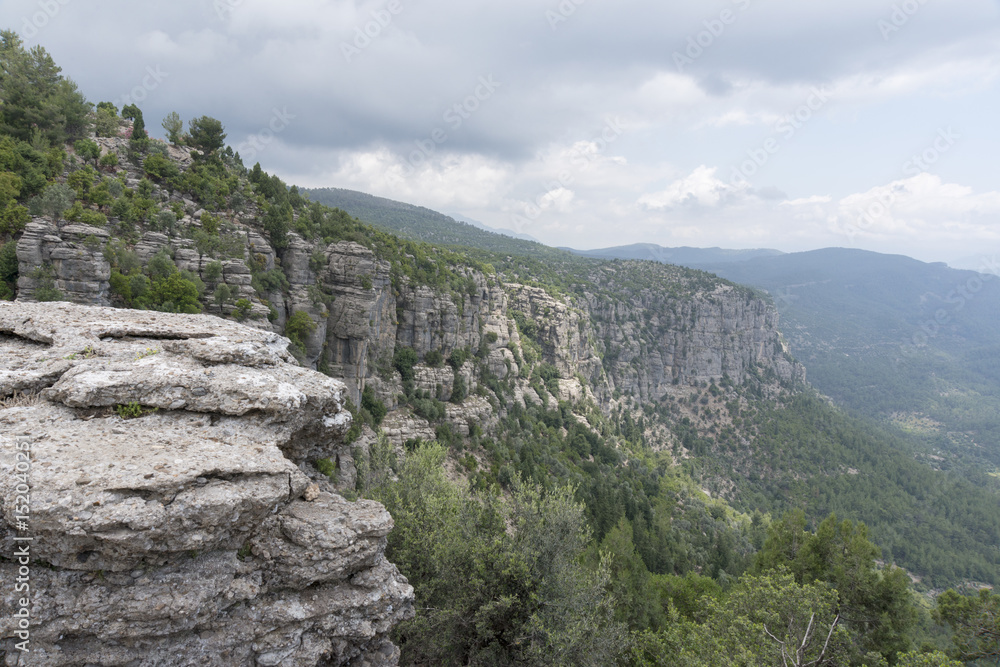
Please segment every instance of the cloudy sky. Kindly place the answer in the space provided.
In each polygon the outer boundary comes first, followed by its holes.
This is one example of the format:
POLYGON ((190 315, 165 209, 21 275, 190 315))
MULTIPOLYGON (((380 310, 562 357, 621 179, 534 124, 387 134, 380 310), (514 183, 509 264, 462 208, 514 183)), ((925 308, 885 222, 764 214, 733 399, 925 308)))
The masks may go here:
POLYGON ((92 101, 138 102, 153 129, 168 112, 218 117, 244 159, 301 186, 350 188, 425 206, 531 235, 549 244, 590 248, 644 241, 671 246, 771 247, 791 251, 831 246, 858 247, 939 262, 1000 251, 1000 118, 1000 3, 996 0, 708 0, 682 3, 647 0, 180 0, 150 3, 119 0, 0 0, 6 24, 49 51, 92 101))

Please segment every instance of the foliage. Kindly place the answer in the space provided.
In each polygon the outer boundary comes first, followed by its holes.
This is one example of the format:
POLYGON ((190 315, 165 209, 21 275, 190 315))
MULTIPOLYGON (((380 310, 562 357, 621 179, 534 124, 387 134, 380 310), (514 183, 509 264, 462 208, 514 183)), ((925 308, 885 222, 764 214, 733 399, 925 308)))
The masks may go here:
POLYGON ((463 376, 457 373, 456 373, 453 380, 452 390, 450 400, 453 403, 459 404, 468 396, 468 390, 463 376))
POLYGON ((131 402, 127 404, 119 404, 115 406, 115 410, 118 416, 123 419, 132 419, 140 417, 150 412, 155 412, 155 409, 149 410, 144 409, 140 403, 136 402, 131 402))
POLYGON ((46 265, 36 268, 30 275, 36 282, 36 286, 34 292, 35 299, 40 302, 51 302, 63 300, 64 296, 62 292, 55 287, 55 273, 53 265, 46 265))
POLYGON ((146 130, 142 112, 136 104, 129 104, 122 108, 122 117, 133 121, 130 138, 130 150, 133 155, 137 155, 145 152, 149 144, 149 137, 146 130))
POLYGON ((222 149, 225 145, 226 135, 222 124, 219 120, 206 116, 202 116, 189 121, 189 133, 186 139, 186 143, 199 150, 206 156, 222 149))
POLYGON ((167 137, 171 144, 178 145, 181 143, 181 134, 183 130, 183 122, 176 111, 172 111, 166 116, 162 122, 162 126, 166 132, 167 137))
POLYGON ((121 122, 118 116, 117 109, 110 102, 103 102, 98 104, 93 117, 94 128, 96 136, 101 137, 114 137, 118 136, 121 122))
POLYGON ((78 156, 86 160, 92 160, 95 166, 97 166, 101 151, 97 143, 89 139, 78 139, 74 145, 74 149, 78 156))
POLYGON ((98 164, 102 168, 109 171, 113 171, 115 167, 117 167, 119 163, 118 153, 110 152, 102 156, 101 156, 98 164))
POLYGON ((66 184, 58 183, 48 186, 43 193, 34 201, 40 214, 56 219, 60 218, 65 211, 72 205, 76 197, 76 192, 66 184))
POLYGON ((306 349, 305 346, 306 339, 316 330, 317 326, 306 311, 295 311, 288 319, 285 325, 284 335, 289 338, 293 345, 301 354, 305 354, 306 349))
POLYGON ((171 178, 178 176, 180 172, 176 164, 172 161, 157 153, 152 153, 146 157, 143 163, 143 170, 146 175, 160 182, 164 182, 171 178))
POLYGON ((983 588, 977 594, 964 596, 952 590, 948 590, 938 597, 935 615, 939 621, 948 625, 953 633, 952 639, 955 657, 965 662, 977 660, 1000 662, 1000 595, 983 588))
POLYGON ((898 568, 879 569, 875 564, 880 550, 869 540, 866 526, 847 521, 839 522, 833 513, 819 525, 815 533, 805 530, 806 520, 803 512, 797 510, 771 525, 767 540, 757 558, 756 566, 759 571, 787 568, 800 583, 827 582, 838 592, 836 608, 844 623, 859 641, 853 652, 856 660, 870 652, 876 652, 889 659, 910 648, 909 633, 917 620, 907 576, 898 568))
POLYGON ((422 605, 416 618, 400 625, 394 632, 403 652, 403 661, 445 665, 487 664, 564 665, 604 665, 613 663, 623 644, 623 628, 612 619, 610 604, 601 587, 607 571, 594 575, 580 566, 579 557, 588 538, 581 507, 573 501, 571 491, 564 489, 543 495, 538 488, 516 482, 509 501, 496 496, 473 496, 447 481, 441 465, 446 452, 438 445, 424 445, 406 458, 399 471, 398 482, 384 474, 382 483, 370 486, 367 495, 382 502, 393 515, 397 525, 389 537, 387 555, 410 580, 422 605))
POLYGON ((250 301, 244 298, 241 298, 236 301, 234 305, 233 316, 237 321, 243 321, 247 319, 251 313, 252 305, 250 301))
POLYGON ((23 142, 33 142, 37 139, 51 146, 60 146, 68 140, 80 139, 86 131, 91 107, 72 81, 61 76, 59 68, 45 49, 39 46, 26 50, 20 38, 14 31, 5 30, 0 33, 0 99, 4 100, 0 108, 0 135, 7 135, 23 142))
POLYGON ((383 402, 377 398, 373 389, 371 386, 366 386, 362 393, 361 404, 362 408, 368 411, 371 415, 373 419, 373 425, 377 428, 381 423, 388 411, 383 402))

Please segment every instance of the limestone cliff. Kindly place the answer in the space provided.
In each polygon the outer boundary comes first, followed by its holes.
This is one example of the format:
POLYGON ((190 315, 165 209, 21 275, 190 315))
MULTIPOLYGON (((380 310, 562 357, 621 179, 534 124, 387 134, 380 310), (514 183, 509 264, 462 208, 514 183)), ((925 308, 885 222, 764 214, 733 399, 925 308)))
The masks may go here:
MULTIPOLYGON (((335 454, 350 423, 341 382, 295 365, 283 337, 208 316, 173 315, 72 305, 0 302, 0 488, 3 497, 0 542, 5 557, 14 553, 17 537, 30 537, 30 655, 15 650, 19 602, 9 587, 0 601, 0 650, 9 665, 390 665, 399 657, 387 634, 396 623, 413 615, 413 590, 383 554, 392 519, 377 502, 343 500, 307 463, 335 454), (27 530, 18 530, 16 515, 25 514, 17 492, 18 451, 30 450, 27 530)), ((0 579, 12 583, 20 565, 6 558, 0 562, 0 579)))

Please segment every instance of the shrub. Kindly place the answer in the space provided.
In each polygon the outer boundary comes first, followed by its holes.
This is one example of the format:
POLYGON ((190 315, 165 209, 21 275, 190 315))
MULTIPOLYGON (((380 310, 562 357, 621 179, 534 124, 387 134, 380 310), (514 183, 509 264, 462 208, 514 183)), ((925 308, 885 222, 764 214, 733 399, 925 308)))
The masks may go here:
POLYGON ((233 316, 238 321, 243 321, 247 319, 252 309, 252 305, 250 301, 244 298, 242 298, 236 301, 233 316))
POLYGON ((366 386, 362 394, 362 408, 366 410, 371 414, 375 427, 379 427, 388 411, 383 402, 377 398, 374 391, 371 386, 366 386))
POLYGON ((291 341, 294 346, 304 353, 305 351, 305 341, 317 328, 316 324, 306 312, 302 311, 295 311, 288 319, 286 323, 284 335, 291 341))
POLYGON ((98 163, 101 168, 112 172, 119 164, 119 159, 117 153, 109 152, 101 157, 98 163))
POLYGON ((233 295, 231 287, 225 283, 219 283, 216 287, 213 294, 213 298, 216 304, 220 307, 231 300, 233 295))
POLYGON ((444 358, 440 350, 432 350, 425 354, 424 360, 427 365, 433 367, 438 367, 442 365, 444 358))
POLYGON ((172 161, 158 153, 154 153, 147 156, 143 163, 143 169, 146 175, 161 182, 180 174, 178 167, 172 161))
POLYGON ((54 219, 60 218, 64 212, 71 206, 76 198, 76 192, 70 186, 60 183, 56 183, 46 188, 33 202, 39 215, 45 215, 54 219))
POLYGON ((461 403, 468 395, 467 387, 463 376, 457 373, 455 373, 450 401, 454 403, 461 403))
POLYGON ((393 365, 399 371, 404 383, 408 382, 412 383, 415 376, 413 368, 418 362, 418 356, 414 349, 407 347, 400 347, 396 349, 393 358, 393 365))

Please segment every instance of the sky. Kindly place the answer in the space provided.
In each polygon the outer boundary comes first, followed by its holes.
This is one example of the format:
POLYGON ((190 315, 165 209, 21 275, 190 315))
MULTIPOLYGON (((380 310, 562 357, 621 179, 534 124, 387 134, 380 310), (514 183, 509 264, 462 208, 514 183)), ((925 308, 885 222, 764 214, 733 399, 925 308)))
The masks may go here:
POLYGON ((975 260, 1000 251, 1000 128, 1000 0, 724 0, 680 3, 648 0, 283 0, 177 0, 152 3, 118 0, 0 0, 5 27, 17 30, 28 45, 43 45, 92 102, 138 103, 154 136, 171 110, 188 119, 208 114, 224 122, 229 142, 244 160, 301 187, 344 187, 427 207, 535 237, 546 244, 586 249, 642 242, 671 246, 774 248, 788 252, 835 246, 909 255, 925 261, 975 260))

